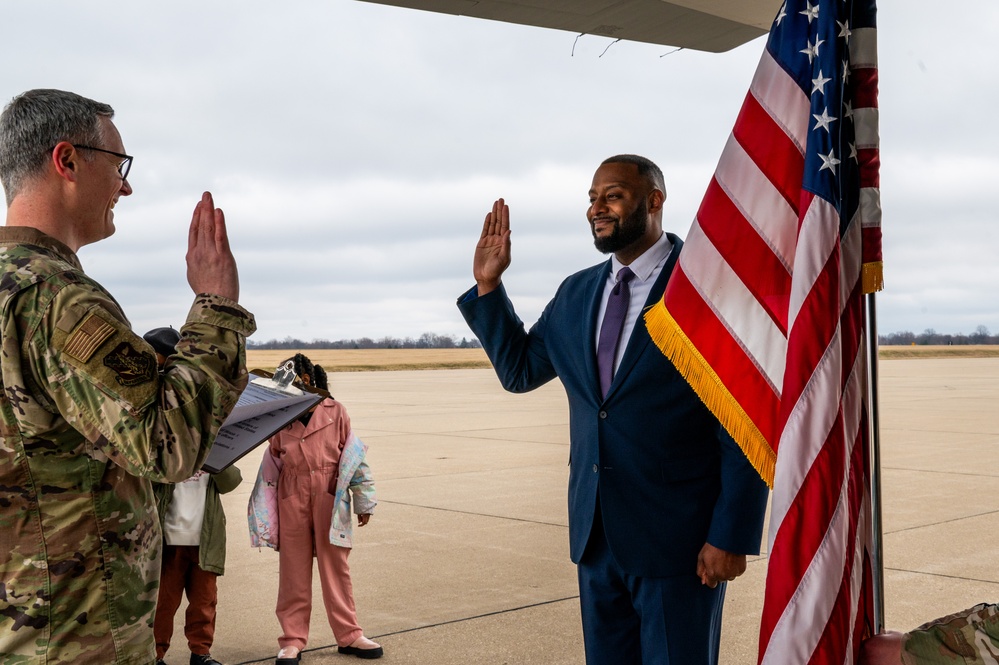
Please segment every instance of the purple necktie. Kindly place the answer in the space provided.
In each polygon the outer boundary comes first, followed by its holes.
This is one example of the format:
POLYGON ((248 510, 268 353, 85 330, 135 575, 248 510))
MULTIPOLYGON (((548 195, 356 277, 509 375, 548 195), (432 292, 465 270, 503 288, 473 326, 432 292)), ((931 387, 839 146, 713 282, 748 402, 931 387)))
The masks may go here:
POLYGON ((602 396, 606 395, 612 380, 614 372, 614 363, 625 318, 628 310, 630 297, 630 290, 628 283, 634 274, 629 267, 622 267, 618 273, 618 280, 611 292, 608 299, 601 328, 597 349, 597 358, 601 391, 602 396))

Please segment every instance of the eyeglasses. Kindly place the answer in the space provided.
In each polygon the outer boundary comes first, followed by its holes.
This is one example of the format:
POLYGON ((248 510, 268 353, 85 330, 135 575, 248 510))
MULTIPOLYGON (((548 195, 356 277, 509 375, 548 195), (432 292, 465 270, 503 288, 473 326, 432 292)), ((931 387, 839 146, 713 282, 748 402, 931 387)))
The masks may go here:
POLYGON ((100 148, 83 145, 72 144, 76 149, 84 149, 106 153, 121 158, 122 160, 118 165, 117 169, 119 174, 124 181, 126 179, 132 165, 133 157, 129 155, 119 153, 100 148))

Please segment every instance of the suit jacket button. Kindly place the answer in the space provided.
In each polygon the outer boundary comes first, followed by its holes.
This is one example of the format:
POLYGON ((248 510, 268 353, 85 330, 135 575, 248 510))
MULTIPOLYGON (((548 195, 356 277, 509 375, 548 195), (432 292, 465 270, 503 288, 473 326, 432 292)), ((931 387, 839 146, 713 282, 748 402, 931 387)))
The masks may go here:
POLYGON ((598 415, 600 419, 606 419, 608 414, 605 410, 600 410, 602 411, 599 411, 598 415))
POLYGON ((598 472, 598 466, 597 464, 593 464, 593 471, 594 473, 598 472))

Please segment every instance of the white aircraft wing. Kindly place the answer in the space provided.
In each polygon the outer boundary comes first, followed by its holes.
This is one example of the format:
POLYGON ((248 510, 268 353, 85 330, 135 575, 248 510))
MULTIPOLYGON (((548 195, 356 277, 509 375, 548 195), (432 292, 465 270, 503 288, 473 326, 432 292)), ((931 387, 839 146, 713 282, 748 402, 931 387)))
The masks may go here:
POLYGON ((766 33, 783 0, 605 0, 363 0, 375 3, 563 30, 580 33, 714 52, 726 51, 766 33))

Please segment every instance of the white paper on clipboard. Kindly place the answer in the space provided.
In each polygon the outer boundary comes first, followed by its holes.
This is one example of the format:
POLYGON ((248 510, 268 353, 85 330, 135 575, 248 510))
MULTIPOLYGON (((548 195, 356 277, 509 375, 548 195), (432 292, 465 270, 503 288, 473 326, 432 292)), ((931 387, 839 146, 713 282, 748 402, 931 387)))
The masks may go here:
POLYGON ((206 471, 217 473, 229 466, 265 441, 323 399, 323 395, 303 391, 291 385, 283 386, 266 377, 251 373, 247 387, 240 396, 236 405, 218 433, 210 453, 203 466, 206 471))

